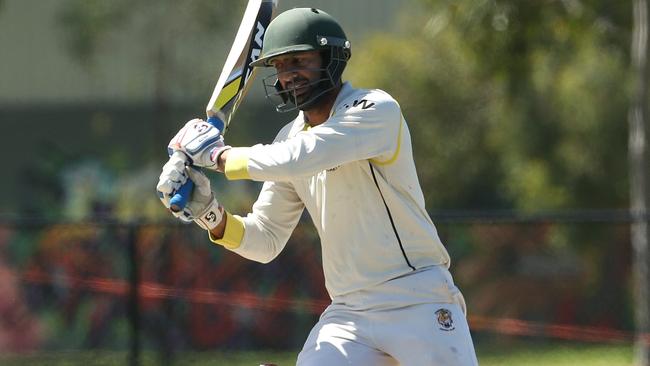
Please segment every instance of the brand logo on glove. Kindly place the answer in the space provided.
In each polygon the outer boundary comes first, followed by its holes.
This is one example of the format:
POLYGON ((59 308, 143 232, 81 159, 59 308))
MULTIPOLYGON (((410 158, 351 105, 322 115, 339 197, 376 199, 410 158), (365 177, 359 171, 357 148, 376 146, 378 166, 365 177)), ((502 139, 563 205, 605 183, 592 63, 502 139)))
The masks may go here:
POLYGON ((199 123, 199 124, 194 125, 194 127, 198 132, 198 133, 202 134, 212 127, 208 124, 203 123, 199 123))
POLYGON ((212 211, 210 211, 207 215, 206 213, 205 219, 210 222, 216 222, 216 214, 212 211))
POLYGON ((446 331, 451 331, 455 329, 453 322, 451 311, 448 310, 448 309, 442 308, 435 312, 436 317, 439 324, 441 326, 440 329, 446 331))

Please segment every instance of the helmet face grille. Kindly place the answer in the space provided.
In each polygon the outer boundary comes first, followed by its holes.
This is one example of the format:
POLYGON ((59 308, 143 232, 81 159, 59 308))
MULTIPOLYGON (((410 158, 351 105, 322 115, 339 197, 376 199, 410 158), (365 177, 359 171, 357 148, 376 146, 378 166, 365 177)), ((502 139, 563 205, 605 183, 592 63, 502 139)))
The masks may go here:
POLYGON ((341 85, 341 77, 349 57, 349 52, 339 47, 329 47, 329 52, 325 51, 321 53, 325 67, 309 71, 318 71, 322 77, 312 81, 308 84, 295 88, 283 89, 279 81, 279 77, 283 74, 293 72, 293 71, 272 74, 264 78, 263 82, 267 98, 274 104, 277 112, 289 112, 297 109, 306 110, 315 105, 330 91, 341 85), (310 88, 309 94, 304 97, 299 98, 297 92, 298 89, 306 88, 310 88))

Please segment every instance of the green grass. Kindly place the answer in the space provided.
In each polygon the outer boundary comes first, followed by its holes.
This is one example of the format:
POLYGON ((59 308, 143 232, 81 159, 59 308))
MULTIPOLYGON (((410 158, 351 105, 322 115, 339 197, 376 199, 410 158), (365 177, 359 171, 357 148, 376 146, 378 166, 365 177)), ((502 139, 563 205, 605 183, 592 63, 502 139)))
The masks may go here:
POLYGON ((583 365, 596 366, 633 366, 633 350, 631 345, 602 345, 567 343, 539 344, 518 341, 510 344, 492 345, 477 345, 477 355, 481 366, 513 365, 522 366, 579 366, 583 365))
MULTIPOLYGON (((274 363, 282 366, 295 364, 297 352, 262 351, 258 352, 190 352, 174 354, 173 358, 164 360, 155 352, 148 351, 141 354, 139 365, 144 366, 172 365, 177 366, 183 365, 194 366, 220 365, 235 366, 257 366, 261 363, 274 363)), ((119 351, 72 351, 68 352, 42 352, 17 355, 0 354, 0 365, 7 366, 29 366, 33 365, 66 366, 70 365, 115 366, 129 365, 128 353, 119 351)))
MULTIPOLYGON (((477 344, 477 354, 481 366, 511 365, 522 366, 578 366, 582 365, 597 366, 631 366, 633 362, 633 351, 631 345, 602 345, 567 343, 549 343, 541 344, 532 342, 514 341, 487 344, 483 342, 477 344)), ((261 352, 197 352, 176 354, 170 363, 162 362, 158 354, 151 352, 144 352, 140 359, 141 366, 158 365, 191 365, 200 366, 207 365, 256 366, 263 362, 268 362, 283 366, 295 364, 296 352, 259 351, 261 352)), ((56 366, 71 365, 128 365, 126 352, 93 351, 82 351, 80 352, 55 352, 20 355, 0 354, 0 364, 9 366, 38 365, 52 365, 56 366)))

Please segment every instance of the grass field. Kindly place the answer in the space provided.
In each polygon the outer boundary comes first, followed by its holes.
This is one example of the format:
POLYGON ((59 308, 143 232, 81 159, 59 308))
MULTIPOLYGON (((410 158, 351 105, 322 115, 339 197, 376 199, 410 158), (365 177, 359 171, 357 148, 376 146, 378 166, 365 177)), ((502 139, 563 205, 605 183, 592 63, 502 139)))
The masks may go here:
POLYGON ((507 365, 528 366, 545 366, 549 365, 558 366, 631 366, 633 362, 633 350, 631 345, 602 345, 567 343, 543 344, 518 342, 508 345, 482 346, 476 347, 480 365, 487 366, 507 365))
MULTIPOLYGON (((632 366, 633 351, 631 345, 599 345, 568 343, 540 344, 529 342, 518 341, 498 344, 478 344, 477 351, 480 365, 485 366, 509 365, 524 366, 578 366, 582 365, 597 366, 632 366)), ((176 354, 173 360, 162 361, 155 353, 145 352, 140 359, 140 365, 197 365, 256 366, 263 362, 271 362, 281 366, 294 364, 296 354, 292 352, 203 352, 176 354)), ((62 365, 128 365, 126 352, 96 352, 84 351, 82 352, 62 352, 42 354, 16 355, 0 354, 0 365, 62 365)))

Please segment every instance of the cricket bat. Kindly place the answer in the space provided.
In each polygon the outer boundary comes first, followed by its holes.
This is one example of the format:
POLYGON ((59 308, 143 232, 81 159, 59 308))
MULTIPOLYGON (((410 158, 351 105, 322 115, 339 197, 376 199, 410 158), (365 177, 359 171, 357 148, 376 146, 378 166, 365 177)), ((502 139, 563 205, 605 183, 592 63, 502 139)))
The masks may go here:
MULTIPOLYGON (((268 26, 274 16, 279 0, 249 0, 245 12, 234 41, 206 109, 207 121, 219 130, 223 135, 227 131, 232 118, 247 92, 255 75, 255 70, 248 65, 257 59, 261 52, 263 44, 263 37, 268 26)), ((187 181, 170 200, 170 209, 175 212, 182 211, 191 195, 194 183, 190 180, 187 181)), ((177 151, 172 154, 184 154, 177 151)))

